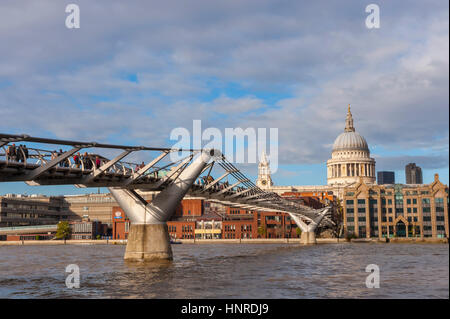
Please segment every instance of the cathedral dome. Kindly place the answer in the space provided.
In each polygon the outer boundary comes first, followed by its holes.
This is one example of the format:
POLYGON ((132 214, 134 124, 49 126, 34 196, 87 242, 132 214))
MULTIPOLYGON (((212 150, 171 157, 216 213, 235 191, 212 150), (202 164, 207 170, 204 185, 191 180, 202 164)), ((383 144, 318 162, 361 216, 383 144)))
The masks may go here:
POLYGON ((368 151, 368 145, 365 139, 360 134, 356 132, 351 131, 349 132, 344 132, 339 135, 336 139, 333 145, 333 151, 337 151, 354 150, 368 151))
POLYGON ((352 116, 349 105, 346 121, 346 126, 344 132, 339 135, 336 139, 333 145, 333 151, 344 151, 348 150, 369 151, 368 145, 365 139, 360 134, 355 131, 353 124, 353 120, 352 116))
POLYGON ((369 148, 365 138, 355 131, 353 124, 353 120, 349 104, 344 131, 336 139, 333 145, 332 154, 332 158, 327 161, 327 181, 328 185, 348 185, 362 181, 367 184, 371 184, 375 183, 375 160, 371 158, 369 148))

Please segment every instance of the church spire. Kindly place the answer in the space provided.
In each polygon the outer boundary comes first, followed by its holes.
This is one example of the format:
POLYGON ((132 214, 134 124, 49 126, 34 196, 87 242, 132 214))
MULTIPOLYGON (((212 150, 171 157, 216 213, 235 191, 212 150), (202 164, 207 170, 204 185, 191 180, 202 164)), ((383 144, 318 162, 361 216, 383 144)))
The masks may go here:
POLYGON ((263 164, 268 164, 268 162, 265 151, 263 149, 261 158, 260 162, 263 164))
POLYGON ((354 132, 355 130, 354 126, 353 125, 353 120, 350 108, 350 103, 348 106, 348 110, 346 120, 345 132, 354 132))

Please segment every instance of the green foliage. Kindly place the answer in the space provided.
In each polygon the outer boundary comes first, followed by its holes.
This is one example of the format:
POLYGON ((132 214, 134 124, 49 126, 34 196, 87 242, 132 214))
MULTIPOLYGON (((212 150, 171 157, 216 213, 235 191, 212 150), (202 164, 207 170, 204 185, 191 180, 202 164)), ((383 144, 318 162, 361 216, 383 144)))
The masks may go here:
POLYGON ((266 236, 266 228, 264 226, 260 226, 259 228, 258 226, 258 234, 264 237, 266 236))
POLYGON ((350 241, 351 239, 355 239, 357 238, 356 234, 355 234, 352 232, 347 232, 345 237, 347 241, 350 241))
POLYGON ((97 240, 100 240, 101 239, 101 235, 99 233, 96 237, 97 240))
POLYGON ((61 222, 59 222, 57 226, 56 236, 54 236, 58 239, 69 239, 70 237, 71 231, 69 223, 65 221, 61 222))
POLYGON ((40 240, 40 236, 38 235, 36 235, 35 238, 35 240, 40 240))
POLYGON ((296 230, 296 234, 299 236, 301 236, 302 231, 301 231, 300 227, 297 227, 296 230))

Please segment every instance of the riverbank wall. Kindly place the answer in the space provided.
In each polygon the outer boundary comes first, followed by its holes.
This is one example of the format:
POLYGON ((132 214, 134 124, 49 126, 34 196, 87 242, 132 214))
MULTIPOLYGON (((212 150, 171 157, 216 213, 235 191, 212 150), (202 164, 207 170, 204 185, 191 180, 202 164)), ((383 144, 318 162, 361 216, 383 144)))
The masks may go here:
MULTIPOLYGON (((361 238, 348 240, 341 238, 317 238, 317 244, 352 243, 433 243, 448 243, 448 238, 390 238, 390 240, 374 238, 361 238)), ((11 246, 24 245, 28 246, 35 245, 127 245, 127 240, 55 240, 25 240, 23 241, 0 241, 0 246, 11 246)), ((279 238, 277 239, 181 239, 177 241, 177 243, 188 244, 300 244, 300 238, 279 238)))

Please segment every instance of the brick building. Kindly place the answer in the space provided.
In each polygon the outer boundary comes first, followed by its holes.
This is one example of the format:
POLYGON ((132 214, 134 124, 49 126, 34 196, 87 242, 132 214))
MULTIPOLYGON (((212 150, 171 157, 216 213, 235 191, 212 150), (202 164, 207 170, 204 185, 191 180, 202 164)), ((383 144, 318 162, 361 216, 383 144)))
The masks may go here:
MULTIPOLYGON (((232 239, 271 238, 298 238, 297 226, 288 214, 273 212, 263 212, 249 211, 237 208, 229 207, 219 207, 202 199, 191 198, 187 199, 183 199, 172 218, 167 223, 169 236, 174 239, 232 239)), ((121 208, 115 205, 112 209, 112 239, 127 239, 129 228, 129 222, 121 208)))

